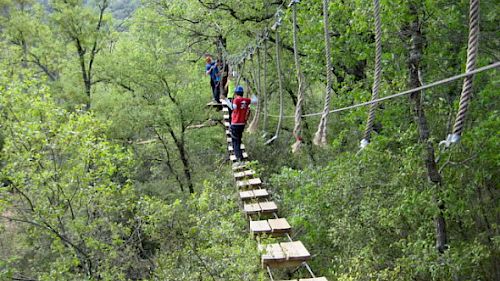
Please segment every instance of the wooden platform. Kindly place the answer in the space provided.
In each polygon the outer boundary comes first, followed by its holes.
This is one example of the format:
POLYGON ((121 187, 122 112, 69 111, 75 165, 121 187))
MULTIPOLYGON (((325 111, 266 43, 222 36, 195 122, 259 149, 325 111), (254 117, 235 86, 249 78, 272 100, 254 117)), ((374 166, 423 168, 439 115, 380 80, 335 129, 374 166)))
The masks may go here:
POLYGON ((310 254, 304 246, 301 241, 295 241, 293 242, 285 242, 266 245, 259 248, 263 253, 261 257, 262 265, 264 267, 268 266, 271 268, 286 268, 295 267, 306 261, 310 259, 310 254))
POLYGON ((267 214, 274 213, 278 211, 278 208, 276 204, 272 201, 267 201, 269 202, 262 202, 256 203, 244 204, 244 208, 243 208, 246 215, 267 214))
POLYGON ((240 172, 236 172, 234 173, 234 177, 236 180, 240 180, 245 178, 252 177, 255 175, 255 171, 248 169, 250 170, 245 170, 240 172))
POLYGON ((250 221, 250 230, 254 235, 263 234, 267 234, 276 236, 277 235, 282 235, 291 232, 291 227, 285 218, 280 218, 276 219, 272 219, 255 221, 250 221))
POLYGON ((258 187, 262 185, 262 182, 260 178, 254 178, 252 179, 237 181, 237 187, 240 189, 250 187, 248 188, 253 188, 258 187))
POLYGON ((269 194, 267 190, 265 189, 254 189, 256 190, 240 191, 239 193, 240 199, 244 201, 247 200, 257 199, 261 198, 265 198, 269 197, 269 194))

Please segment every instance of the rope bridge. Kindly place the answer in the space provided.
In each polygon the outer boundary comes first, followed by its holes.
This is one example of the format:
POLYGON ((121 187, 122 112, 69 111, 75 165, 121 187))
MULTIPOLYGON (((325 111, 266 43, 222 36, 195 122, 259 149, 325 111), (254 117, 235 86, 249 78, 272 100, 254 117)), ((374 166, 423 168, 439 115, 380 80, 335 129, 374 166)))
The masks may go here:
MULTIPOLYGON (((240 206, 249 222, 249 230, 258 243, 258 248, 261 253, 261 262, 262 268, 266 270, 271 280, 275 280, 273 276, 273 271, 277 269, 288 269, 294 272, 303 267, 307 270, 309 276, 302 278, 288 280, 291 281, 327 281, 326 277, 317 277, 312 270, 307 261, 311 259, 311 255, 307 249, 301 241, 295 241, 291 236, 292 228, 286 219, 279 216, 277 204, 272 200, 270 192, 263 187, 263 183, 261 179, 257 177, 255 171, 249 168, 247 162, 243 165, 233 167, 233 173, 241 202, 240 206), (266 243, 266 237, 272 237, 283 242, 270 243, 266 243)), ((224 102, 222 111, 224 122, 227 145, 230 160, 233 162, 237 161, 232 144, 232 140, 230 136, 230 119, 229 110, 224 102)), ((240 148, 244 151, 243 158, 248 161, 248 154, 245 150, 245 146, 243 144, 240 148)))

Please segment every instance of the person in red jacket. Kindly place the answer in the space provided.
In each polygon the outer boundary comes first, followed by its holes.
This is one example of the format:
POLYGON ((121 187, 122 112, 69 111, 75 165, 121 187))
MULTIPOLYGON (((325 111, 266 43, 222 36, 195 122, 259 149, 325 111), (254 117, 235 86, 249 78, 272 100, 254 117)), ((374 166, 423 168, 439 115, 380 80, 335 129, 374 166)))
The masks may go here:
POLYGON ((240 163, 243 159, 243 156, 241 148, 242 137, 243 133, 250 111, 250 105, 252 101, 251 99, 243 97, 244 91, 242 86, 239 85, 235 88, 234 93, 235 95, 232 103, 226 99, 226 103, 232 111, 231 118, 231 125, 230 130, 235 156, 240 163))

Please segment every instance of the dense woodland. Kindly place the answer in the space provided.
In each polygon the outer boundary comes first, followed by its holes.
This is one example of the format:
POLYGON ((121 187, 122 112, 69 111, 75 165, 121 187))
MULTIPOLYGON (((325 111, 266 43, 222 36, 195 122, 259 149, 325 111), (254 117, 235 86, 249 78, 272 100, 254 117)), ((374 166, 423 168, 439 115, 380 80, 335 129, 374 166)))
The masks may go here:
MULTIPOLYGON (((304 94, 302 114, 322 112, 327 78, 322 0, 304 0, 297 4, 297 46, 301 69, 299 89, 294 56, 292 13, 287 1, 159 0, 0 0, 0 268, 0 280, 269 280, 261 268, 256 243, 248 233, 247 222, 239 209, 220 112, 205 105, 212 99, 203 54, 220 55, 222 46, 233 60, 245 58, 245 68, 239 67, 249 93, 258 95, 260 104, 252 109, 258 116, 256 131, 244 134, 244 142, 256 169, 294 229, 293 237, 300 238, 314 256, 309 264, 316 273, 331 280, 437 280, 441 281, 500 280, 499 138, 500 134, 499 77, 497 69, 474 75, 473 96, 460 142, 446 149, 437 145, 451 132, 464 79, 377 104, 370 144, 360 152, 369 106, 330 114, 326 127, 326 143, 318 146, 313 141, 321 116, 301 118, 302 147, 293 154, 294 118, 283 118, 276 141, 266 145, 278 126, 280 77, 276 66, 281 66, 284 116, 294 115, 300 88, 304 94), (278 9, 282 17, 278 33, 272 30, 278 9), (276 46, 282 53, 277 62, 276 46)), ((465 72, 469 17, 469 0, 381 0, 382 52, 381 97, 465 72)), ((330 110, 371 100, 375 49, 373 2, 369 0, 331 0, 328 7, 332 82, 330 110)), ((480 42, 477 64, 478 68, 500 60, 500 2, 484 0, 480 4, 480 42)), ((294 277, 294 273, 283 272, 282 279, 294 277)))

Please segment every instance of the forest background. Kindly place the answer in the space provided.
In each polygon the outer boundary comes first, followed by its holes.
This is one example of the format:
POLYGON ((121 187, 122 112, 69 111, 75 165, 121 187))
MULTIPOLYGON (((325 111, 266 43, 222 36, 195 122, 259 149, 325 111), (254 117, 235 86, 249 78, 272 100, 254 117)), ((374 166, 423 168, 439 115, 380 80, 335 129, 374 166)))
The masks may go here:
MULTIPOLYGON (((291 12, 286 1, 158 0, 145 1, 71 0, 0 0, 0 280, 267 280, 260 266, 255 241, 248 236, 246 222, 239 211, 227 157, 220 113, 204 106, 211 99, 208 78, 204 76, 204 53, 216 54, 221 41, 229 54, 240 54, 256 44, 257 38, 274 24, 276 11, 282 7, 281 46, 285 115, 294 115, 298 87, 293 54, 291 12)), ((302 118, 303 145, 298 153, 292 153, 294 119, 284 119, 278 140, 266 146, 276 127, 279 106, 279 77, 276 70, 276 34, 272 31, 258 56, 248 57, 243 75, 248 82, 248 88, 260 98, 258 131, 243 138, 256 169, 294 228, 294 236, 304 242, 314 257, 310 264, 317 274, 333 280, 500 280, 499 191, 499 115, 498 93, 500 77, 495 69, 474 76, 474 95, 461 141, 448 150, 437 147, 450 131, 457 111, 462 84, 461 80, 379 104, 370 145, 358 154, 368 109, 364 107, 329 115, 326 146, 315 146, 312 141, 319 117, 302 118)), ((384 96, 464 72, 467 46, 469 0, 381 0, 383 76, 379 96, 384 96)), ((375 46, 372 0, 331 0, 329 5, 332 70, 334 76, 331 108, 338 108, 370 100, 375 46)), ((322 1, 300 1, 297 7, 298 49, 305 84, 303 114, 322 111, 326 80, 322 1)), ((480 6, 480 42, 477 66, 484 66, 500 59, 500 6, 497 0, 482 0, 480 6)))

